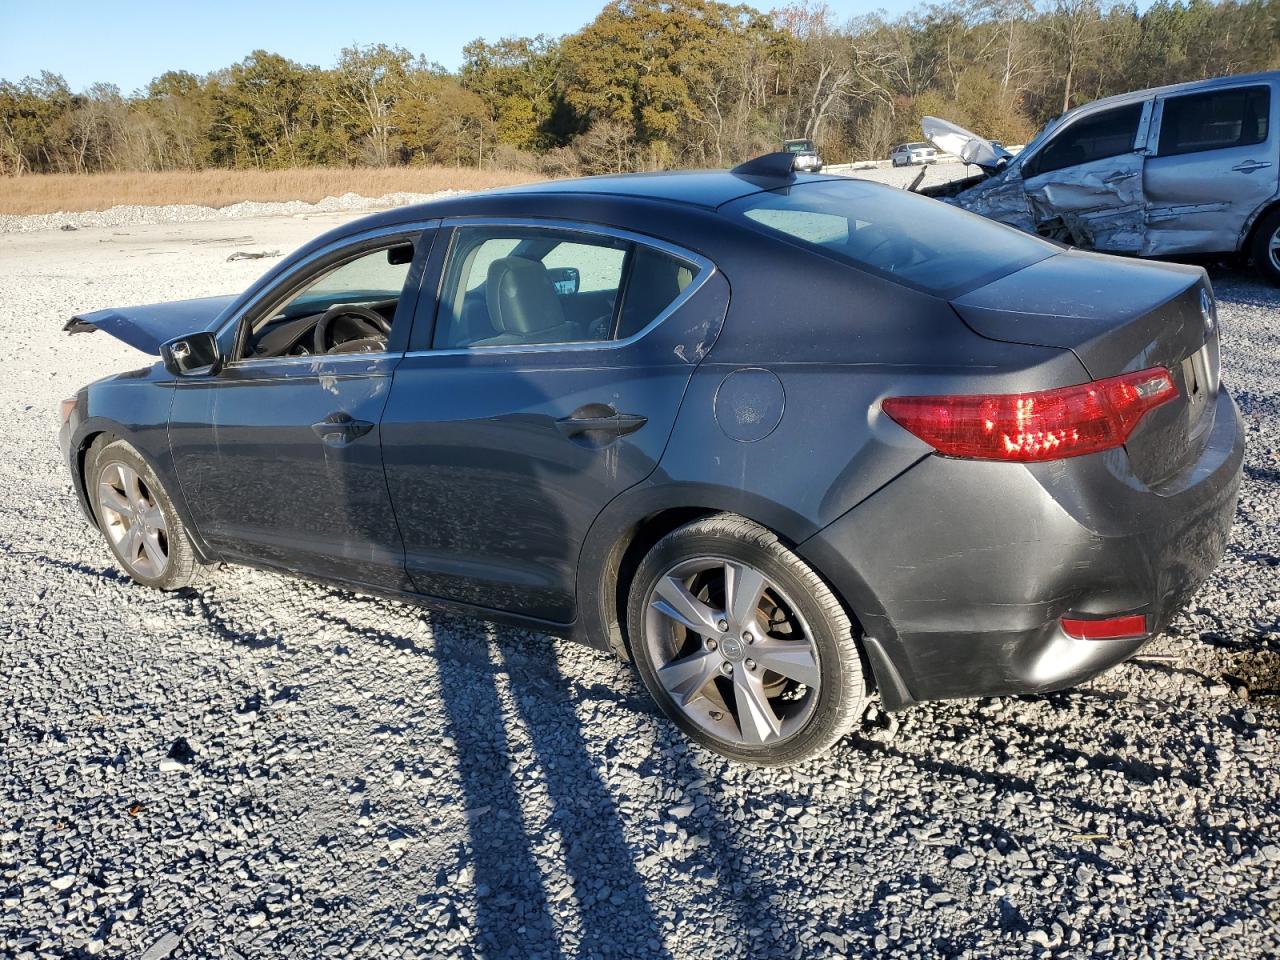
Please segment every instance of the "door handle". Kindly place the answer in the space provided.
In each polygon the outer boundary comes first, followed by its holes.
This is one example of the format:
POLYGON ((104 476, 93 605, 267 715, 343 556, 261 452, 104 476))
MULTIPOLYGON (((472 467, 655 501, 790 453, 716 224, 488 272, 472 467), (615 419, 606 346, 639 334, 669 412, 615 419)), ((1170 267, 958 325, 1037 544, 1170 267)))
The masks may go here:
POLYGON ((1249 173, 1272 166, 1272 162, 1266 162, 1256 161, 1251 159, 1236 165, 1231 168, 1235 172, 1249 173))
POLYGON ((1137 176, 1139 171, 1119 171, 1103 178, 1103 182, 1107 184, 1113 184, 1137 176))
POLYGON ((615 437, 625 436, 638 430, 647 423, 647 418, 643 416, 612 411, 612 408, 604 407, 611 412, 606 414, 601 411, 595 415, 571 415, 556 421, 557 428, 565 436, 571 438, 590 433, 605 433, 615 437))
POLYGON ((336 446, 345 445, 366 434, 375 426, 371 422, 354 419, 344 412, 339 411, 331 414, 323 420, 312 425, 313 432, 325 443, 336 446))

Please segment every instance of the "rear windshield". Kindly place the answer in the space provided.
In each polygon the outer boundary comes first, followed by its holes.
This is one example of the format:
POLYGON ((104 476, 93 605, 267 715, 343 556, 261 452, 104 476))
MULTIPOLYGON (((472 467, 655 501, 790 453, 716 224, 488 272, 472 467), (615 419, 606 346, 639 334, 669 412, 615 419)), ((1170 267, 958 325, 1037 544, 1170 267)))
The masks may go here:
POLYGON ((1053 255, 1059 250, 1048 242, 938 201, 903 190, 853 179, 805 183, 755 194, 725 204, 719 210, 732 218, 935 295, 951 298, 1053 255))

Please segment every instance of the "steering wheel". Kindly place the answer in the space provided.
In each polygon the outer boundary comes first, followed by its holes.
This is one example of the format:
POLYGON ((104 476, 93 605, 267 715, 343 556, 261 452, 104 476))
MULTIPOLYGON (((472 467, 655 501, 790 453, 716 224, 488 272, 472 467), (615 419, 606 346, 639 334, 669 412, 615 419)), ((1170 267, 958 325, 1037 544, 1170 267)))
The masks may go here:
POLYGON ((366 339, 381 336, 384 341, 391 328, 390 322, 378 312, 357 304, 338 304, 329 308, 316 323, 314 329, 314 352, 321 355, 328 352, 336 345, 330 342, 330 331, 336 319, 347 316, 354 318, 357 326, 364 333, 357 339, 366 339))

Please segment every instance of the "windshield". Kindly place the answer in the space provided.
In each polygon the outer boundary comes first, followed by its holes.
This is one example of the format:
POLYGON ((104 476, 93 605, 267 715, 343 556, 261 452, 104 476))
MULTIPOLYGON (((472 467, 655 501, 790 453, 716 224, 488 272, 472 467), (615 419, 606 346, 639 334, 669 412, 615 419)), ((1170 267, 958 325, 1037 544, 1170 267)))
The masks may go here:
POLYGON ((1059 249, 1046 241, 938 201, 905 191, 851 178, 802 184, 742 197, 719 208, 725 215, 825 254, 941 297, 952 298, 1055 254, 1059 249))
POLYGON ((807 140, 798 140, 794 141, 786 141, 783 148, 788 152, 794 153, 809 152, 813 152, 813 145, 811 141, 807 140))

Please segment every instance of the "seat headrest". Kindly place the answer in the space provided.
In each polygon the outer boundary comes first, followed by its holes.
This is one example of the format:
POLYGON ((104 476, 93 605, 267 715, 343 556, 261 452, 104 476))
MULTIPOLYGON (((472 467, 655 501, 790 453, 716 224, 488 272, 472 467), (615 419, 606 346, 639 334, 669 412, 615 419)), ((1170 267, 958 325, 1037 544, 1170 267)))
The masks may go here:
POLYGON ((528 335, 565 324, 563 309, 545 267, 541 262, 516 256, 508 256, 496 260, 489 266, 486 287, 486 302, 493 325, 500 333, 528 335))

